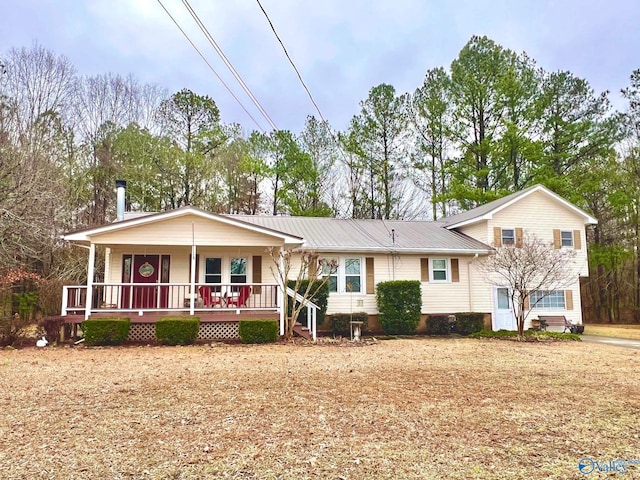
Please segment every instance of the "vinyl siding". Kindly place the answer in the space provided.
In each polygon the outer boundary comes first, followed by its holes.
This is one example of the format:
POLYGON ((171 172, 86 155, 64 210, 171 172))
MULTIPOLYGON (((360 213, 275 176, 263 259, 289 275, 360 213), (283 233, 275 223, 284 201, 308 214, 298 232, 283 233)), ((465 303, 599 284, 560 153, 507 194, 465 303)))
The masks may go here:
POLYGON ((458 228, 457 230, 462 233, 471 237, 488 245, 493 245, 493 236, 489 234, 489 228, 486 222, 482 221, 483 222, 476 223, 458 228))
POLYGON ((145 225, 135 226, 125 230, 97 235, 92 238, 95 243, 111 245, 180 245, 191 246, 195 241, 195 245, 227 246, 231 245, 238 246, 273 246, 283 244, 280 239, 246 229, 194 216, 185 216, 145 225))
MULTIPOLYGON (((580 289, 578 275, 583 276, 588 275, 586 240, 583 218, 552 200, 542 192, 536 192, 494 214, 492 219, 458 229, 464 233, 489 244, 493 243, 493 228, 522 228, 525 238, 534 236, 552 245, 554 240, 554 230, 571 231, 579 233, 580 239, 573 266, 576 276, 576 282, 564 289, 572 291, 573 303, 573 310, 562 310, 534 309, 528 315, 525 328, 529 327, 532 319, 540 315, 564 315, 573 322, 581 322, 581 312, 580 289)), ((471 279, 471 303, 474 311, 493 312, 494 306, 494 285, 486 279, 485 275, 472 268, 471 279)), ((482 258, 478 258, 477 262, 482 262, 482 258)), ((463 270, 461 266, 461 283, 463 270)))
MULTIPOLYGON (((421 282, 422 300, 421 313, 449 313, 470 310, 472 305, 478 311, 490 312, 490 303, 477 302, 486 308, 480 310, 469 302, 471 290, 474 299, 484 299, 486 295, 484 289, 480 294, 475 293, 476 282, 472 282, 470 290, 469 275, 469 262, 473 262, 473 257, 456 256, 459 260, 459 282, 421 282)), ((420 259, 427 256, 413 255, 364 255, 363 260, 363 265, 365 256, 372 256, 374 260, 374 283, 393 280, 420 280, 421 266, 420 259)), ((375 294, 355 293, 334 293, 329 296, 327 313, 346 313, 360 311, 364 311, 370 314, 378 314, 375 294)), ((342 258, 355 255, 344 254, 333 256, 342 258)), ((479 277, 472 268, 472 277, 479 277)), ((365 270, 363 278, 367 277, 365 270)))
POLYGON ((574 267, 577 275, 588 276, 588 268, 586 248, 585 227, 581 217, 552 200, 542 192, 536 192, 497 213, 487 223, 487 231, 493 231, 493 227, 508 228, 523 228, 525 238, 534 236, 552 245, 554 238, 553 233, 555 229, 570 231, 578 230, 580 234, 580 249, 576 249, 576 256, 574 260, 574 267))

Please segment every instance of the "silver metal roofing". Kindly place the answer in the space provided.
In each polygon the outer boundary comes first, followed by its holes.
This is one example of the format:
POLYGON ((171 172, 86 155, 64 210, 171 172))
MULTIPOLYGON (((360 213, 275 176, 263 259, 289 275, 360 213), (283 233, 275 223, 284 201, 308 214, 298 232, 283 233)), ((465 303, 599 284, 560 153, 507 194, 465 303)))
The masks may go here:
POLYGON ((232 218, 303 238, 305 242, 302 248, 331 252, 356 251, 414 253, 439 253, 480 254, 487 253, 491 250, 489 246, 456 231, 447 230, 442 224, 426 221, 393 221, 307 217, 269 216, 231 215, 232 218))

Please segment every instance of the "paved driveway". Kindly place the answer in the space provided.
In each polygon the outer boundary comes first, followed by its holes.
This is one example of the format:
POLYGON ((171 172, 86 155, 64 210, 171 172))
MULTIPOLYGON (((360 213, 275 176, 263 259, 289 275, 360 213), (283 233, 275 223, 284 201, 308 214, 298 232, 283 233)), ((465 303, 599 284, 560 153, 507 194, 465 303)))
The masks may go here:
POLYGON ((586 335, 582 334, 581 337, 583 342, 590 343, 595 343, 606 344, 621 347, 636 349, 640 350, 640 340, 628 339, 617 338, 600 336, 594 335, 586 335))

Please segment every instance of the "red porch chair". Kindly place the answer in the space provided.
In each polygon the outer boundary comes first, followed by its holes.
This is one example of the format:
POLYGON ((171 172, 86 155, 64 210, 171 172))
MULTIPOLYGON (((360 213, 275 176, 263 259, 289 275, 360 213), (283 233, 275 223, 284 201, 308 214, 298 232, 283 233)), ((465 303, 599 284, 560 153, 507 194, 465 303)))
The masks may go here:
POLYGON ((249 299, 251 292, 251 286, 245 285, 240 288, 238 297, 229 297, 227 301, 228 306, 246 307, 247 300, 249 299))
POLYGON ((203 303, 203 306, 208 308, 212 306, 212 294, 211 287, 207 286, 200 286, 198 289, 199 294, 202 299, 203 303))
POLYGON ((203 306, 207 308, 222 304, 224 300, 224 297, 217 295, 214 296, 212 293, 212 288, 208 286, 200 286, 198 290, 203 302, 203 306))

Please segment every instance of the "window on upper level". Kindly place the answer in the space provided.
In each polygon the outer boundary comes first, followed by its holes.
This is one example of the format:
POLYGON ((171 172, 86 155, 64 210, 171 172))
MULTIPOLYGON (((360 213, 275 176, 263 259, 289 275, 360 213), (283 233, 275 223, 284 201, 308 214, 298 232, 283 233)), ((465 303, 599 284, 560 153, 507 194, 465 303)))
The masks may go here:
POLYGON ((504 229, 503 227, 502 231, 501 242, 502 240, 502 245, 514 245, 515 243, 515 230, 513 229, 504 229))
POLYGON ((571 231, 561 231, 561 246, 564 247, 573 247, 574 245, 573 232, 571 231))

